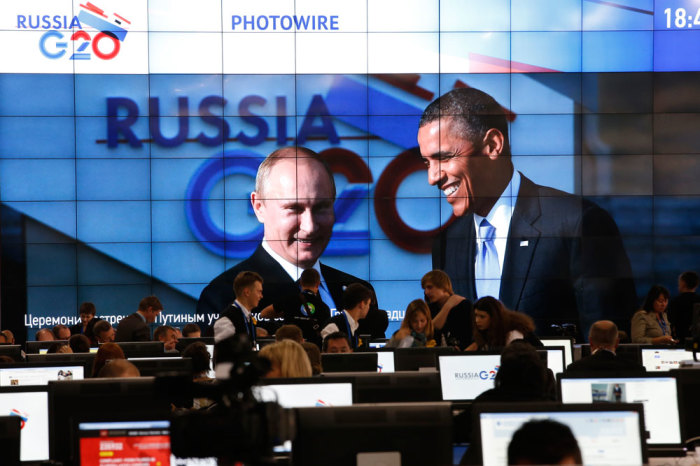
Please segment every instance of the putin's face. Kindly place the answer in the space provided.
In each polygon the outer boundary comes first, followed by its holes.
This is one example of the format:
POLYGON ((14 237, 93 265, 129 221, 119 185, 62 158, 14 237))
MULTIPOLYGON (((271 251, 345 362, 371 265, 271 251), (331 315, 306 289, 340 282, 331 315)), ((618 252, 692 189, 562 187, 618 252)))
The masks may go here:
POLYGON ((264 190, 252 194, 251 199, 255 213, 259 221, 264 224, 264 237, 273 251, 289 262, 303 268, 309 268, 317 261, 330 241, 333 225, 335 220, 333 206, 334 201, 332 184, 323 166, 317 161, 307 158, 289 158, 280 160, 272 166, 264 190))

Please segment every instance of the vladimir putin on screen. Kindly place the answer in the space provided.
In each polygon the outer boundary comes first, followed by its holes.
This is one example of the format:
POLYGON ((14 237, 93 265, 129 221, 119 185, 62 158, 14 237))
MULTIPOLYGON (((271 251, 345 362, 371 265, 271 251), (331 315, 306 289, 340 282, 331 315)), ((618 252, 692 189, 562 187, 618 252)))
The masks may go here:
POLYGON ((350 283, 360 283, 372 289, 371 285, 365 281, 321 263, 319 259, 330 241, 335 220, 334 205, 336 190, 334 178, 327 164, 312 150, 302 147, 284 147, 271 153, 259 166, 256 178, 255 189, 250 198, 255 215, 264 228, 264 238, 251 256, 218 276, 202 291, 197 306, 197 313, 219 313, 234 301, 233 280, 239 272, 247 270, 259 273, 264 278, 263 297, 254 313, 283 297, 299 291, 297 281, 304 269, 315 268, 321 275, 320 297, 332 308, 342 309, 342 292, 350 283))

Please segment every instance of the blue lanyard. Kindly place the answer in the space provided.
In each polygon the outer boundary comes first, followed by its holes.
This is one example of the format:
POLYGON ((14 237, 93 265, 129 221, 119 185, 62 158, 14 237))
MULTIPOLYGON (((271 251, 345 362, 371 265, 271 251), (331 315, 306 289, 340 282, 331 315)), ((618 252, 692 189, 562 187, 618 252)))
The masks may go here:
POLYGON ((342 311, 342 315, 343 315, 348 333, 348 338, 349 336, 352 340, 353 344, 353 349, 356 349, 358 345, 357 335, 355 335, 352 333, 350 324, 345 311, 342 311))
POLYGON ((662 315, 661 318, 657 318, 657 320, 664 336, 668 334, 668 328, 665 320, 662 315))
POLYGON ((257 344, 256 343, 256 336, 255 327, 252 321, 252 313, 248 319, 245 314, 245 313, 239 305, 234 301, 233 305, 240 310, 241 314, 242 314, 247 327, 247 331, 251 339, 253 345, 257 344))

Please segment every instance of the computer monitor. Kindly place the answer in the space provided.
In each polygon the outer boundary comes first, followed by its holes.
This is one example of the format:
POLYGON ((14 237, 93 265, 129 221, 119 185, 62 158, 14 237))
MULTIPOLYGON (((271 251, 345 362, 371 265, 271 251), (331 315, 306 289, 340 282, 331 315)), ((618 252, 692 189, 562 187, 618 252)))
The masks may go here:
POLYGON ((442 355, 438 357, 442 397, 443 401, 468 401, 472 400, 485 391, 494 387, 495 378, 500 366, 501 357, 499 353, 493 352, 478 352, 453 355, 442 355))
POLYGON ((169 429, 170 423, 166 420, 153 421, 92 422, 78 422, 78 456, 80 465, 94 465, 103 464, 105 458, 109 458, 109 464, 135 464, 149 457, 148 464, 169 464, 171 455, 169 429))
POLYGON ((76 463, 77 453, 70 439, 79 422, 92 421, 114 421, 160 419, 167 419, 170 412, 170 402, 155 391, 155 379, 151 377, 138 377, 140 378, 96 379, 89 379, 78 381, 49 382, 50 434, 51 456, 53 460, 67 462, 72 464, 76 463))
MULTIPOLYGON (((628 343, 624 344, 619 344, 615 351, 615 353, 619 359, 627 360, 641 365, 641 348, 650 346, 651 345, 637 344, 631 344, 628 343)), ((590 344, 581 344, 581 358, 591 356, 591 351, 590 344)))
POLYGON ((65 365, 69 365, 82 364, 84 368, 85 374, 90 374, 92 370, 95 354, 87 353, 54 353, 50 354, 27 354, 27 363, 48 363, 56 365, 62 364, 65 365))
POLYGON ((566 367, 573 362, 573 346, 575 342, 574 337, 539 337, 544 346, 563 346, 565 350, 565 367, 566 367))
MULTIPOLYGON (((98 346, 91 346, 88 352, 93 354, 97 352, 99 348, 98 346)), ((49 353, 48 352, 48 348, 41 348, 40 350, 39 348, 38 354, 51 354, 49 353)))
POLYGON ((214 337, 185 337, 179 338, 175 348, 180 352, 184 351, 185 348, 191 344, 197 342, 201 342, 207 345, 214 345, 215 341, 214 337))
POLYGON ((114 464, 140 464, 144 457, 149 457, 148 464, 168 464, 172 466, 217 466, 217 458, 176 458, 171 452, 170 423, 167 419, 161 420, 104 421, 90 422, 80 422, 77 427, 77 445, 76 450, 81 465, 114 464))
POLYGON ((378 368, 378 358, 377 353, 370 353, 356 352, 354 353, 323 353, 321 359, 324 374, 328 372, 377 372, 378 368))
POLYGON ((700 413, 700 370, 696 369, 687 369, 670 370, 669 374, 675 377, 677 381, 679 408, 681 412, 681 418, 682 430, 686 439, 700 437, 700 416, 697 415, 700 413))
MULTIPOLYGON (((50 354, 52 353, 48 353, 48 348, 41 348, 38 353, 39 354, 50 354)), ((89 353, 97 353, 97 352, 99 348, 97 347, 90 347, 89 353)))
POLYGON ((258 351, 259 350, 266 346, 270 344, 276 343, 276 339, 274 338, 256 338, 256 343, 258 351))
POLYGON ((20 458, 22 462, 49 460, 49 412, 47 390, 47 386, 33 386, 31 387, 6 387, 0 388, 0 416, 18 416, 21 420, 20 449, 20 458))
POLYGON ((394 351, 379 351, 374 354, 377 354, 377 372, 388 373, 393 373, 395 370, 394 351))
POLYGON ((684 349, 663 347, 641 347, 642 363, 647 371, 653 372, 660 371, 667 371, 679 368, 681 361, 688 360, 693 360, 693 353, 684 349))
POLYGON ((207 377, 212 379, 216 378, 215 369, 214 351, 215 345, 213 344, 207 344, 206 346, 210 357, 210 368, 208 372, 207 377))
POLYGON ((424 348, 398 348, 394 351, 395 371, 412 371, 423 370, 426 368, 435 368, 438 366, 437 359, 438 355, 454 354, 459 353, 458 350, 452 347, 438 347, 424 348))
POLYGON ((405 372, 382 373, 371 373, 367 372, 357 373, 337 373, 323 374, 322 378, 328 378, 334 380, 338 377, 349 377, 352 381, 355 393, 355 403, 417 402, 429 402, 442 401, 439 374, 435 371, 403 371, 405 372))
POLYGON ((139 370, 141 376, 155 376, 174 373, 184 375, 192 375, 192 359, 179 357, 154 357, 152 358, 128 358, 128 361, 135 365, 139 370))
MULTIPOLYGON (((204 342, 208 341, 208 337, 203 337, 201 338, 193 338, 190 340, 199 340, 205 344, 207 351, 209 355, 210 363, 209 369, 206 376, 211 379, 216 379, 214 353, 215 355, 215 345, 213 342, 210 344, 204 342)), ((181 350, 181 352, 184 351, 186 347, 181 350)))
POLYGON ((650 375, 630 377, 602 377, 591 374, 562 375, 558 378, 560 398, 563 403, 642 403, 644 407, 645 424, 649 434, 647 441, 648 445, 661 446, 680 446, 684 438, 681 432, 677 385, 675 377, 664 375, 650 375))
POLYGON ((380 347, 372 347, 371 346, 364 348, 358 348, 355 352, 368 353, 377 353, 377 372, 385 372, 389 373, 395 371, 395 355, 394 357, 395 348, 388 348, 384 346, 380 347))
POLYGON ((352 381, 348 378, 342 379, 327 379, 316 377, 311 378, 269 379, 263 380, 253 388, 253 392, 260 401, 274 401, 286 408, 345 406, 352 406, 354 398, 352 381))
POLYGON ((700 338, 700 303, 695 303, 693 309, 693 314, 691 323, 690 334, 691 337, 700 338))
POLYGON ((21 345, 0 344, 0 355, 9 356, 14 360, 21 363, 24 359, 22 355, 21 345))
POLYGON ((54 340, 52 341, 27 341, 25 344, 25 350, 27 354, 39 354, 43 351, 40 350, 46 350, 50 347, 55 344, 61 344, 68 345, 70 340, 54 340))
POLYGON ((565 347, 561 346, 547 346, 542 349, 538 348, 537 351, 538 353, 543 352, 546 354, 546 363, 547 367, 551 370, 555 377, 558 374, 563 373, 566 367, 565 364, 565 347))
POLYGON ((376 349, 385 347, 388 340, 386 339, 373 339, 373 340, 369 342, 369 348, 376 349))
POLYGON ((360 405, 345 407, 317 408, 301 408, 297 410, 297 433, 292 450, 292 464, 308 466, 353 466, 365 464, 400 464, 404 466, 435 464, 452 464, 452 409, 449 403, 394 403, 390 404, 360 405))
POLYGON ((570 427, 581 451, 583 464, 591 465, 633 464, 637 465, 646 463, 643 409, 640 404, 575 404, 535 403, 480 403, 473 406, 476 434, 480 440, 482 460, 483 466, 505 466, 507 462, 507 449, 513 434, 527 421, 539 419, 552 419, 570 427))
POLYGON ((21 419, 19 416, 9 416, 4 414, 0 416, 0 451, 2 455, 3 464, 10 466, 19 466, 20 464, 21 419))
POLYGON ((21 363, 4 365, 0 366, 0 387, 43 385, 47 385, 50 380, 80 380, 84 378, 85 372, 84 366, 80 363, 74 364, 44 363, 21 363))
POLYGON ((160 341, 142 341, 140 342, 116 342, 121 348, 127 358, 136 357, 149 357, 172 356, 179 356, 179 353, 166 353, 164 349, 164 343, 160 341))

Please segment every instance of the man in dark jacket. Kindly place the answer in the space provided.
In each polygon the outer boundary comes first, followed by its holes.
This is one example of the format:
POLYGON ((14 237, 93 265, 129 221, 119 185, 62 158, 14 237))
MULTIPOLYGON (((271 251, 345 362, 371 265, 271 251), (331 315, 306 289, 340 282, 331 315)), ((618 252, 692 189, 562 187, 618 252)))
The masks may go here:
POLYGON ((583 358, 569 365, 566 371, 567 373, 576 372, 617 372, 636 373, 647 372, 643 365, 628 360, 622 359, 617 356, 615 351, 619 343, 618 330, 616 325, 611 321, 606 320, 597 321, 591 326, 589 334, 589 339, 591 350, 591 355, 583 358))
POLYGON ((162 311, 163 307, 158 298, 154 296, 149 296, 140 301, 137 311, 121 320, 118 325, 115 337, 115 342, 142 341, 151 341, 151 336, 148 324, 154 322, 162 311))
POLYGON ((692 323, 694 305, 700 302, 700 296, 696 292, 700 282, 700 278, 696 272, 692 271, 687 271, 682 273, 679 277, 678 283, 679 295, 672 298, 669 302, 667 311, 668 317, 672 327, 674 337, 682 343, 686 338, 691 336, 690 328, 692 323))

